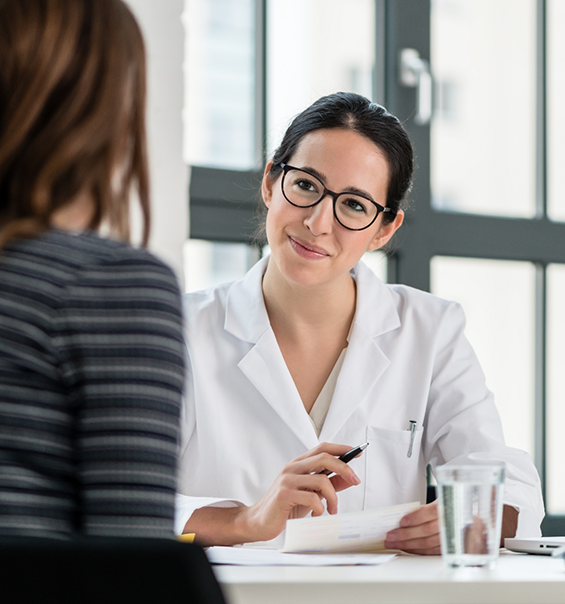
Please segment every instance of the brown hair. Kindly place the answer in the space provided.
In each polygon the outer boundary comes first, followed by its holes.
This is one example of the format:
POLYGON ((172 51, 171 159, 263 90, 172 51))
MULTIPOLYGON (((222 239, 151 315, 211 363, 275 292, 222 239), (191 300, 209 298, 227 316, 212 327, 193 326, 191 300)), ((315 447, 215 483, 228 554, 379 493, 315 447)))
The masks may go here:
POLYGON ((150 224, 149 192, 145 127, 145 51, 141 32, 131 12, 121 0, 0 0, 0 248, 16 237, 35 237, 50 227, 52 215, 86 193, 92 201, 94 210, 88 228, 97 229, 105 222, 112 233, 125 240, 129 239, 129 199, 132 188, 136 189, 143 216, 143 244, 147 244, 150 224))

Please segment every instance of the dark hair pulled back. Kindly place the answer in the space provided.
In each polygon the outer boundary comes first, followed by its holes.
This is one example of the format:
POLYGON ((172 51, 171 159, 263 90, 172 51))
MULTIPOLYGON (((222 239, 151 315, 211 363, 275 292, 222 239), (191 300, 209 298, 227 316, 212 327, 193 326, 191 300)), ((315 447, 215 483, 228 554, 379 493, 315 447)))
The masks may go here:
POLYGON ((383 215, 384 222, 392 222, 399 209, 403 208, 406 202, 406 197, 411 188, 414 165, 414 157, 412 144, 405 130, 396 117, 391 114, 383 107, 358 94, 349 92, 338 92, 320 98, 293 119, 273 157, 273 164, 269 173, 269 177, 276 178, 282 172, 282 163, 291 163, 291 159, 305 135, 315 130, 339 128, 355 131, 373 142, 384 154, 388 162, 390 174, 386 204, 392 211, 383 215))

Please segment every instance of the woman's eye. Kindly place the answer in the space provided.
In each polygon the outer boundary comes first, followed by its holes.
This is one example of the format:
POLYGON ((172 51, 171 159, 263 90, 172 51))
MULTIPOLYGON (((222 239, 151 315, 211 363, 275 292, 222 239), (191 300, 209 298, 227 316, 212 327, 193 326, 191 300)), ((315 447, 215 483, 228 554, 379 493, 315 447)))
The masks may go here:
POLYGON ((311 182, 307 180, 303 179, 296 181, 296 184, 300 190, 307 192, 316 192, 317 190, 316 186, 311 182))
POLYGON ((363 213, 367 213, 366 206, 357 199, 351 198, 345 198, 342 203, 348 211, 363 213))

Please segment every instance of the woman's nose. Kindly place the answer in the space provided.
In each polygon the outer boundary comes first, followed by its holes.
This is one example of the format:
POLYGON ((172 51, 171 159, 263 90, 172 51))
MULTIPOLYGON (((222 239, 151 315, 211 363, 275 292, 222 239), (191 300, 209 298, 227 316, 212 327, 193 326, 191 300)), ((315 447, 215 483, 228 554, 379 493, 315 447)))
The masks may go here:
POLYGON ((304 222, 314 235, 319 235, 329 233, 332 231, 334 222, 333 201, 330 195, 326 195, 323 199, 314 206, 309 209, 309 213, 304 222))

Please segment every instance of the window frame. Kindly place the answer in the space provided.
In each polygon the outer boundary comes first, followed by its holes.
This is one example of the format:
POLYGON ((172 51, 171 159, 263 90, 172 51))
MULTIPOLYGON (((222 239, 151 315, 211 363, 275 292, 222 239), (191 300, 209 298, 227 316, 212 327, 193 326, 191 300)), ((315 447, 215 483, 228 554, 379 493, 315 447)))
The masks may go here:
MULTIPOLYGON (((536 216, 532 218, 515 218, 458 213, 433 209, 431 202, 430 171, 430 127, 415 124, 412 115, 415 104, 415 90, 398 86, 396 60, 402 48, 409 47, 418 50, 422 58, 430 60, 430 0, 388 0, 384 11, 386 27, 385 103, 388 109, 403 121, 415 146, 419 166, 416 172, 412 198, 414 209, 407 212, 403 233, 399 233, 394 254, 394 281, 429 291, 431 259, 435 256, 443 256, 532 262, 536 268, 536 305, 534 461, 540 475, 544 497, 546 490, 546 391, 547 368, 546 351, 547 317, 547 266, 552 263, 565 264, 565 223, 552 222, 547 215, 547 143, 546 139, 547 117, 546 42, 546 0, 536 0, 537 18, 536 22, 537 36, 536 61, 537 68, 536 95, 536 216)), ((547 515, 542 524, 543 535, 559 535, 565 533, 565 515, 547 515)))

